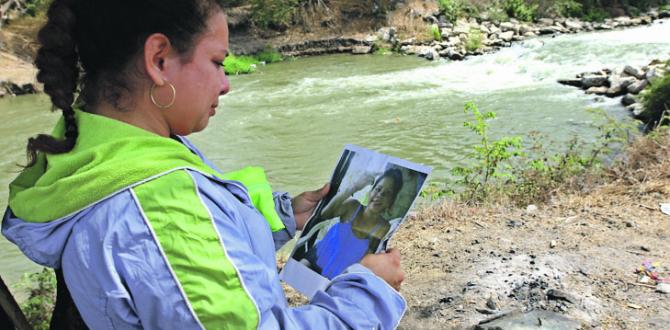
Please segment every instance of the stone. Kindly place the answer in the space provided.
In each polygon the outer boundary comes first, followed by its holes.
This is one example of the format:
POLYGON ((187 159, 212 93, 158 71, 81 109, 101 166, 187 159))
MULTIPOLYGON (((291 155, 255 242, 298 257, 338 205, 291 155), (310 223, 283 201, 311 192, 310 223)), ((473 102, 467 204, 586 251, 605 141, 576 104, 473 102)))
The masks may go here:
POLYGON ((536 36, 536 33, 532 31, 530 31, 523 34, 523 36, 527 38, 536 36))
POLYGON ((582 85, 582 80, 580 79, 559 79, 558 82, 559 84, 576 87, 581 87, 582 85))
POLYGON ((658 283, 656 287, 656 292, 657 292, 665 294, 670 294, 670 283, 658 283))
POLYGON ((470 25, 466 23, 467 24, 459 24, 455 26, 453 30, 454 34, 468 34, 470 30, 470 25))
POLYGON ((464 54, 460 52, 453 49, 449 49, 447 56, 451 59, 454 60, 463 60, 465 56, 464 54))
POLYGON ((631 84, 626 87, 628 93, 635 94, 639 94, 648 85, 648 81, 644 79, 643 79, 631 84))
POLYGON ((643 105, 640 103, 635 103, 633 104, 626 109, 631 112, 634 118, 639 119, 640 119, 644 111, 645 110, 643 105))
POLYGON ((644 78, 645 74, 643 71, 629 65, 626 65, 623 71, 623 73, 634 77, 638 79, 642 79, 644 78))
POLYGON ((490 34, 491 32, 491 30, 485 25, 480 25, 479 30, 480 28, 480 31, 484 34, 490 34))
POLYGON ((586 90, 586 94, 593 94, 602 95, 607 94, 608 91, 608 87, 603 86, 601 87, 597 87, 593 86, 595 87, 591 87, 586 90))
POLYGON ((622 105, 627 106, 629 106, 637 102, 635 98, 632 94, 627 94, 623 96, 621 100, 622 105))
POLYGON ((587 89, 593 87, 597 87, 606 86, 608 82, 608 77, 603 75, 588 75, 590 76, 586 76, 581 79, 581 84, 582 88, 587 89))
POLYGON ((604 23, 600 23, 595 25, 594 24, 594 29, 597 30, 608 30, 612 29, 612 26, 608 24, 604 23))
POLYGON ((386 42, 390 42, 396 38, 397 29, 394 27, 381 27, 377 32, 377 37, 381 40, 386 42))
POLYGON ((500 29, 499 27, 495 25, 491 25, 489 28, 490 32, 490 34, 496 34, 502 31, 500 29))
POLYGON ((428 60, 435 60, 439 58, 439 55, 438 51, 431 47, 423 47, 417 52, 417 56, 426 58, 428 60))
POLYGON ((639 19, 641 20, 641 24, 646 25, 651 24, 653 22, 653 18, 651 16, 647 15, 645 16, 641 16, 639 19))
POLYGON ((508 31, 499 34, 499 38, 507 42, 512 41, 512 39, 514 36, 514 31, 508 31))
POLYGON ((573 20, 566 20, 565 23, 564 23, 567 28, 574 31, 578 31, 583 29, 583 26, 581 22, 573 20))
POLYGON ((513 329, 541 329, 564 330, 574 330, 581 329, 581 323, 554 312, 538 309, 523 313, 519 311, 494 315, 474 326, 475 330, 513 329))
POLYGON ((619 16, 621 17, 617 17, 613 20, 620 26, 628 26, 632 25, 632 21, 630 17, 626 16, 619 16))
POLYGON ((536 205, 532 204, 531 204, 526 207, 526 213, 531 214, 536 213, 538 211, 538 207, 536 205))
POLYGON ((625 94, 627 87, 638 80, 633 77, 626 77, 618 75, 612 75, 610 78, 610 87, 607 92, 607 96, 612 97, 619 96, 625 94))
POLYGON ((670 11, 668 10, 663 10, 658 13, 658 17, 659 19, 670 18, 670 11))
POLYGON ((352 47, 352 54, 368 54, 372 52, 372 47, 370 46, 361 45, 357 45, 352 47))
POLYGON ((565 292, 555 289, 551 289, 547 291, 547 299, 551 300, 555 300, 564 301, 574 304, 576 300, 573 296, 565 292))
POLYGON ((550 18, 542 18, 538 19, 537 23, 544 26, 550 26, 554 25, 554 20, 550 18))
POLYGON ((442 39, 446 39, 450 37, 452 32, 453 31, 449 28, 442 28, 440 31, 442 39))
POLYGON ((516 27, 516 25, 510 22, 503 22, 500 24, 500 28, 503 32, 510 31, 514 31, 516 27))
POLYGON ((449 45, 454 46, 459 46, 462 42, 460 38, 458 37, 450 37, 448 40, 449 45))
POLYGON ((542 26, 544 27, 540 27, 538 31, 541 35, 549 34, 553 34, 561 32, 561 29, 555 26, 542 26))
POLYGON ((533 28, 526 24, 523 24, 519 26, 518 34, 524 35, 528 33, 529 32, 534 32, 534 28, 533 28))
POLYGON ((554 248, 557 246, 557 242, 555 240, 551 240, 549 246, 549 247, 553 249, 554 248))
POLYGON ((659 68, 652 68, 647 71, 645 78, 649 83, 652 83, 658 79, 662 78, 664 74, 664 70, 662 70, 659 68))

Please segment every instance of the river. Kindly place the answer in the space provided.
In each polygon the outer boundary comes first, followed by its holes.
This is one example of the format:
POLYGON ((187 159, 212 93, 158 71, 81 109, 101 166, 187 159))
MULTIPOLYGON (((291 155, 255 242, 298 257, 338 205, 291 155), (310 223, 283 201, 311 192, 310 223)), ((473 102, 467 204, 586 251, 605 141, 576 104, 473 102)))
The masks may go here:
MULTIPOLYGON (((434 167, 433 180, 444 180, 453 166, 466 164, 475 138, 462 124, 467 118, 463 111, 464 102, 473 101, 483 111, 495 111, 499 117, 490 124, 493 135, 525 135, 532 131, 544 132, 550 137, 556 149, 575 136, 588 142, 598 135, 592 124, 598 119, 585 109, 597 107, 623 120, 631 120, 617 99, 606 99, 584 94, 582 90, 557 84, 557 78, 568 78, 577 73, 609 67, 622 67, 627 64, 641 66, 656 58, 666 58, 670 53, 670 20, 651 25, 624 30, 544 37, 519 43, 495 53, 471 58, 460 62, 440 61, 430 62, 413 56, 353 55, 338 55, 303 58, 260 67, 257 74, 231 77, 232 91, 222 98, 218 114, 211 119, 208 129, 192 136, 192 140, 222 169, 229 170, 249 165, 264 166, 275 189, 294 193, 315 188, 327 181, 343 146, 352 143, 434 167)), ((6 134, 0 142, 5 155, 0 161, 0 186, 6 187, 19 169, 16 165, 25 161, 24 151, 27 138, 39 132, 48 132, 59 115, 47 112, 50 105, 47 96, 38 95, 0 99, 0 126, 6 134)), ((38 270, 38 266, 27 260, 12 244, 0 238, 0 275, 9 283, 16 283, 23 273, 38 270)), ((0 203, 6 204, 7 192, 4 188, 0 193, 0 203)))

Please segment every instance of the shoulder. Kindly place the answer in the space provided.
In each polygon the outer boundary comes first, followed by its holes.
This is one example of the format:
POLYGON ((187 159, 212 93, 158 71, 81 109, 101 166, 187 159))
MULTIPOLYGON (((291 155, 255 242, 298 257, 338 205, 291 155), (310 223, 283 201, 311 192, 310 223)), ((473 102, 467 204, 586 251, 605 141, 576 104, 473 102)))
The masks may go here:
POLYGON ((341 209, 342 207, 341 216, 341 221, 343 222, 348 221, 351 216, 355 213, 358 208, 362 206, 362 204, 357 200, 353 198, 349 198, 342 204, 341 209))

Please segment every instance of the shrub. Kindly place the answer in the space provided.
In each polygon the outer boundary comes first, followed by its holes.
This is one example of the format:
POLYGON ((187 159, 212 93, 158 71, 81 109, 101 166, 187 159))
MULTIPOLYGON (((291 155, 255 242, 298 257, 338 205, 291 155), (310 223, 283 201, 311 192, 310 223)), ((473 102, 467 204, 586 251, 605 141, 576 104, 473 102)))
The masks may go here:
POLYGON ((300 2, 299 0, 251 0, 250 2, 252 7, 251 20, 257 25, 264 28, 286 29, 291 23, 294 14, 300 2))
POLYGON ((495 119, 496 115, 494 112, 480 112, 474 104, 469 102, 465 106, 465 113, 470 114, 472 119, 464 122, 464 126, 468 128, 479 137, 479 143, 473 148, 473 152, 469 156, 473 160, 473 164, 467 167, 456 167, 452 170, 452 174, 459 178, 456 183, 462 184, 465 189, 464 194, 470 200, 482 200, 488 197, 491 190, 491 182, 498 178, 510 178, 511 174, 509 171, 510 167, 509 161, 515 157, 521 155, 521 137, 516 136, 506 137, 497 140, 491 139, 488 129, 488 121, 495 119))
POLYGON ((645 109, 642 114, 643 120, 651 130, 656 126, 661 125, 667 125, 669 122, 668 115, 670 115, 670 74, 665 74, 664 77, 653 82, 642 95, 642 101, 645 109))
POLYGON ((272 47, 266 47, 266 48, 255 56, 258 61, 268 63, 273 63, 280 62, 284 60, 283 56, 276 50, 271 48, 272 47))
POLYGON ((230 75, 245 74, 251 73, 255 71, 259 61, 252 57, 248 56, 236 56, 230 53, 226 58, 224 62, 224 69, 226 73, 230 75))
POLYGON ((550 12, 555 15, 563 17, 581 17, 583 13, 582 11, 583 7, 581 3, 575 0, 557 0, 551 7, 550 12))
POLYGON ((481 30, 474 28, 473 28, 469 31, 466 43, 466 50, 470 52, 472 52, 481 49, 482 45, 482 34, 481 30))
POLYGON ((538 5, 533 3, 534 4, 529 4, 522 0, 504 0, 502 4, 503 8, 509 17, 513 17, 523 21, 533 21, 537 14, 538 5))
POLYGON ((21 304, 21 308, 27 319, 34 329, 39 330, 48 330, 56 296, 56 278, 53 270, 46 268, 39 272, 24 275, 22 280, 17 286, 28 291, 28 297, 26 301, 21 304))
POLYGON ((441 12, 446 16, 447 20, 453 23, 463 14, 463 3, 459 0, 438 0, 438 6, 441 12))
POLYGON ((428 33, 430 37, 431 38, 436 41, 440 41, 442 38, 441 39, 441 34, 439 26, 436 24, 431 24, 428 29, 428 33))

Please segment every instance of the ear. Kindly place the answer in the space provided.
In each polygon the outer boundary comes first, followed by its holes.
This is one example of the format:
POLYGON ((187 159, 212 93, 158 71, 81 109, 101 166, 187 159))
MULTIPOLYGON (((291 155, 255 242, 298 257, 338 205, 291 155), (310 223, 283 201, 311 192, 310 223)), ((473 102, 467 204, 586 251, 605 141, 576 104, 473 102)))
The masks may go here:
POLYGON ((158 86, 163 86, 167 80, 166 75, 166 67, 165 67, 169 53, 172 49, 170 41, 164 34, 158 33, 154 33, 147 38, 144 45, 144 67, 151 80, 158 86))

